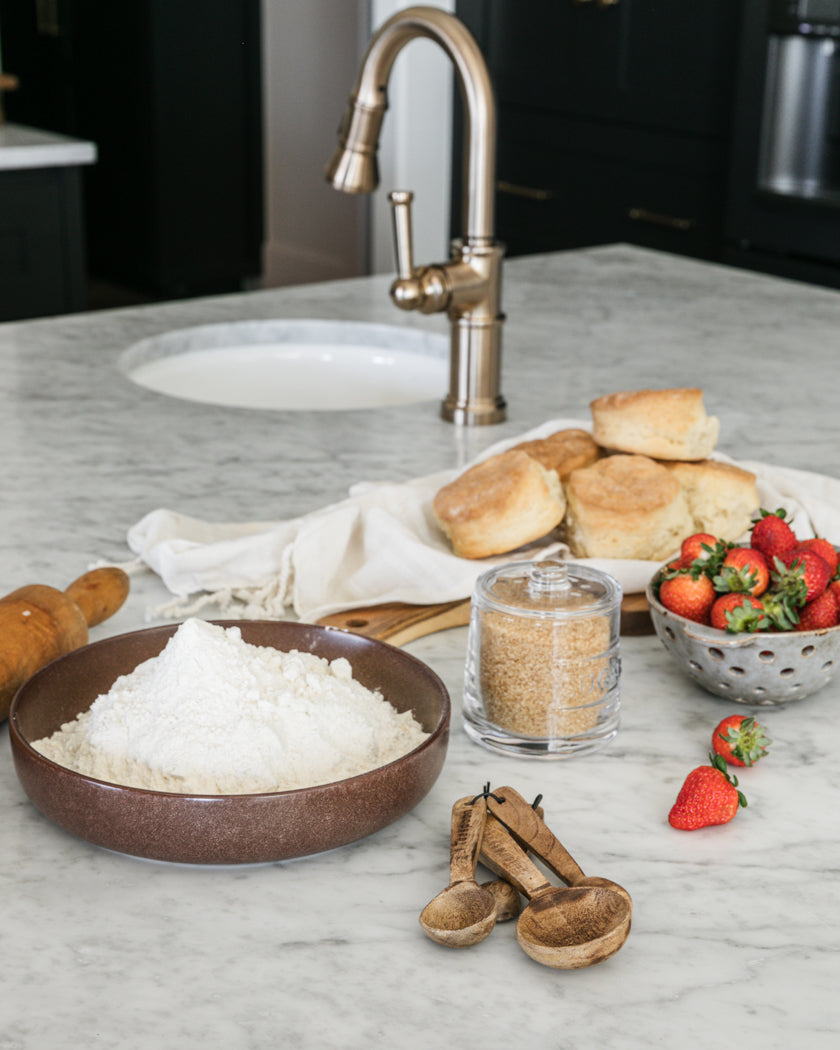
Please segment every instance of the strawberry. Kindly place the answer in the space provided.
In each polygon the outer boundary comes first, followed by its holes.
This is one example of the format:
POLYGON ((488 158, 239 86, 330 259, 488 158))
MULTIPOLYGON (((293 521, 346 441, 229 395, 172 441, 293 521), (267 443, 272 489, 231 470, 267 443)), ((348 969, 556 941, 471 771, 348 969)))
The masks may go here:
POLYGON ((666 608, 678 615, 699 623, 709 624, 709 611, 715 599, 714 585, 709 577, 705 575, 695 576, 690 572, 684 570, 663 580, 659 590, 659 599, 666 608))
POLYGON ((838 614, 840 617, 840 579, 836 579, 831 581, 827 589, 833 596, 838 608, 838 614))
POLYGON ((680 563, 683 568, 690 569, 695 561, 705 561, 714 550, 718 542, 716 537, 708 533, 695 533, 683 540, 681 546, 680 563))
POLYGON ((773 631, 788 631, 794 629, 799 621, 799 614, 787 596, 773 591, 768 591, 760 598, 767 623, 765 629, 773 631))
POLYGON ((712 627, 731 632, 755 632, 769 625, 762 602, 751 595, 739 593, 726 593, 715 599, 710 609, 709 622, 712 627))
POLYGON ((795 534, 789 524, 784 520, 786 513, 782 508, 773 513, 762 509, 760 518, 753 524, 751 532, 751 547, 761 551, 767 559, 769 564, 773 565, 773 559, 794 548, 798 542, 795 534))
POLYGON ((835 596, 831 591, 825 590, 801 609, 799 613, 799 623, 797 629, 801 631, 810 630, 818 630, 838 626, 838 608, 835 596))
POLYGON ((752 716, 731 715, 719 722, 712 735, 712 746, 715 753, 719 755, 730 765, 743 766, 751 766, 767 753, 767 746, 772 742, 766 735, 763 727, 758 724, 752 716))
POLYGON ((726 761, 719 755, 710 754, 710 765, 697 767, 688 774, 670 811, 668 819, 671 826, 681 830, 695 830, 706 826, 723 824, 732 820, 740 807, 747 805, 746 797, 738 789, 738 780, 727 772, 726 761))
POLYGON ((796 607, 800 608, 823 592, 828 586, 831 576, 829 567, 821 556, 809 549, 799 550, 793 549, 774 559, 776 572, 772 575, 775 589, 789 596, 796 607))
POLYGON ((795 550, 809 549, 814 551, 824 559, 828 565, 832 577, 837 573, 838 565, 838 553, 834 546, 827 540, 823 538, 815 538, 798 541, 795 550))
POLYGON ((716 591, 724 592, 748 593, 757 597, 767 590, 770 580, 770 572, 765 556, 754 548, 736 547, 729 550, 725 556, 719 572, 714 581, 716 591))

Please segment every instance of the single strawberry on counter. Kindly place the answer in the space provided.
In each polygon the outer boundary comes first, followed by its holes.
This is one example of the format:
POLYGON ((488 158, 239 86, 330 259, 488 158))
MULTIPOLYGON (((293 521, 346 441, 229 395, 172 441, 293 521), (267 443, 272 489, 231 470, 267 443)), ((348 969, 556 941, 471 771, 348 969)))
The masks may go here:
POLYGON ((712 627, 734 633, 739 632, 755 632, 769 626, 762 601, 749 594, 730 592, 717 597, 710 608, 709 622, 712 627))
POLYGON ((771 566, 775 557, 780 556, 795 547, 798 541, 796 536, 789 524, 785 521, 786 513, 784 509, 779 509, 774 513, 761 509, 761 516, 752 526, 750 542, 753 548, 762 551, 771 566))
POLYGON ((684 570, 663 579, 659 588, 659 599, 664 606, 672 612, 695 622, 705 624, 709 624, 709 613, 716 596, 713 583, 709 577, 703 574, 696 576, 690 571, 684 570))
POLYGON ((672 827, 682 830, 695 830, 707 826, 725 824, 732 820, 740 807, 747 806, 747 800, 738 787, 738 779, 727 772, 726 762, 720 755, 709 754, 711 764, 695 768, 688 774, 670 811, 668 821, 672 827))
POLYGON ((768 745, 772 742, 766 735, 764 728, 751 716, 731 715, 719 722, 712 734, 712 746, 715 753, 723 758, 729 765, 750 766, 766 755, 768 745))

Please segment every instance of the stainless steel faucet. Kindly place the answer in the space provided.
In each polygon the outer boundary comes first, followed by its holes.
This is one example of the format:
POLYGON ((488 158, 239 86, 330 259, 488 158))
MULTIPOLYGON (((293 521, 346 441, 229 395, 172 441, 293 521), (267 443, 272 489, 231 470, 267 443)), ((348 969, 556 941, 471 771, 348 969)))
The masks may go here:
POLYGON ((495 105, 488 71, 478 45, 463 23, 452 15, 432 7, 415 6, 396 13, 381 26, 370 40, 340 129, 338 146, 326 169, 326 179, 337 189, 352 193, 370 193, 379 183, 377 152, 379 135, 387 104, 387 84, 394 61, 403 47, 418 36, 436 41, 454 63, 465 109, 464 190, 464 228, 462 237, 452 242, 449 262, 417 267, 413 260, 411 229, 411 191, 391 192, 398 277, 391 286, 390 297, 400 309, 431 313, 447 311, 451 328, 450 387, 441 407, 442 418, 460 425, 496 424, 505 418, 506 406, 500 390, 502 314, 501 309, 501 273, 504 248, 494 238, 493 218, 496 126, 495 105))

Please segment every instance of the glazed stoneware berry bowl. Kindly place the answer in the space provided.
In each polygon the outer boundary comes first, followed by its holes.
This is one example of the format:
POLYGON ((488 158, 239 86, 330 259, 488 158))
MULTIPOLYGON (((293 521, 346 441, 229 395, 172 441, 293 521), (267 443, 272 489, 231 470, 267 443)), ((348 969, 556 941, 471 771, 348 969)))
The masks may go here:
POLYGON ((415 808, 435 783, 446 758, 450 721, 450 699, 442 680, 421 661, 390 645, 334 628, 279 621, 214 621, 224 627, 239 626, 244 642, 286 651, 306 651, 328 660, 344 657, 351 663, 355 678, 369 689, 377 689, 399 712, 410 710, 429 736, 411 752, 375 770, 329 784, 287 791, 237 795, 189 795, 142 789, 97 780, 54 763, 34 749, 31 743, 51 734, 90 706, 97 696, 108 691, 117 678, 160 653, 179 625, 156 627, 95 642, 58 659, 34 675, 16 694, 9 717, 11 746, 17 775, 26 794, 41 813, 60 827, 96 845, 122 853, 162 861, 205 864, 261 863, 305 856, 340 847, 373 834, 415 808))
POLYGON ((809 631, 732 633, 699 624, 676 614, 664 607, 656 596, 657 573, 647 586, 646 595, 655 632, 665 648, 682 670, 711 694, 738 703, 769 706, 783 704, 806 697, 823 688, 834 676, 840 666, 840 627, 809 631))

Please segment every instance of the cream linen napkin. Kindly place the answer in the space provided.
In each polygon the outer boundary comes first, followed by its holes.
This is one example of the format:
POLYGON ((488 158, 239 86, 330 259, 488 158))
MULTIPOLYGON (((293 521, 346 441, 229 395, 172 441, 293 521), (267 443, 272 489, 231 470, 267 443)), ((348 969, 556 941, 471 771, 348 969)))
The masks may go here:
MULTIPOLYGON (((553 556, 569 558, 568 547, 548 539, 504 556, 476 561, 456 557, 434 519, 431 506, 436 491, 462 471, 452 469, 401 483, 357 483, 346 499, 295 519, 273 522, 213 524, 163 508, 152 511, 128 531, 128 545, 138 558, 159 575, 175 599, 153 613, 180 619, 212 605, 239 618, 283 617, 291 610, 300 620, 313 621, 335 612, 387 602, 433 604, 468 598, 478 576, 495 564, 553 556)), ((786 509, 800 538, 818 535, 840 539, 840 481, 807 472, 742 461, 737 464, 756 473, 761 507, 786 509)), ((633 560, 574 559, 613 574, 627 594, 642 591, 659 563, 633 560)), ((518 443, 571 427, 590 429, 588 421, 556 419, 486 449, 480 460, 518 443)))

